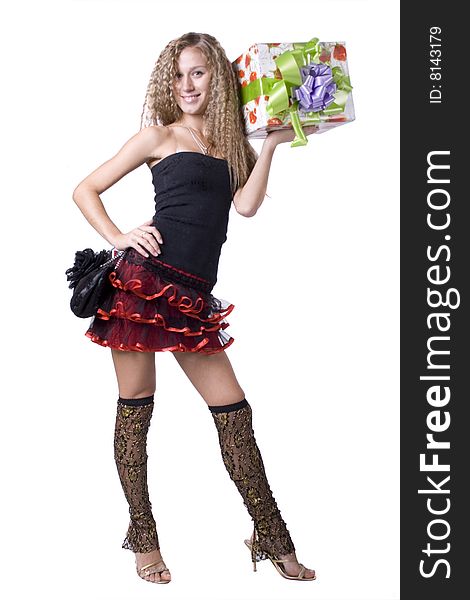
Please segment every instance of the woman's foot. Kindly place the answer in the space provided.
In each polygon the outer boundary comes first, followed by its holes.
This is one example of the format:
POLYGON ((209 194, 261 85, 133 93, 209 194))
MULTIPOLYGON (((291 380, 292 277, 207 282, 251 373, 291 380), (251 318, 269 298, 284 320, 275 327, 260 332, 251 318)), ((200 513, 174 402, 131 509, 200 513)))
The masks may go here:
POLYGON ((137 571, 140 577, 148 581, 161 584, 171 582, 171 575, 163 560, 159 548, 146 553, 135 553, 137 571))
MULTIPOLYGON (((291 554, 274 557, 275 558, 288 561, 282 563, 282 567, 286 573, 288 575, 296 577, 300 574, 302 568, 297 559, 295 553, 291 553, 291 554)), ((304 572, 302 576, 303 579, 316 579, 315 570, 305 568, 304 572)))
MULTIPOLYGON (((295 577, 299 575, 303 568, 304 567, 299 564, 295 552, 290 554, 272 557, 279 560, 287 561, 282 563, 281 564, 281 569, 284 570, 287 575, 295 577)), ((304 568, 304 571, 302 577, 304 579, 316 579, 315 570, 304 568)), ((254 534, 252 534, 249 540, 250 544, 253 544, 254 534)))

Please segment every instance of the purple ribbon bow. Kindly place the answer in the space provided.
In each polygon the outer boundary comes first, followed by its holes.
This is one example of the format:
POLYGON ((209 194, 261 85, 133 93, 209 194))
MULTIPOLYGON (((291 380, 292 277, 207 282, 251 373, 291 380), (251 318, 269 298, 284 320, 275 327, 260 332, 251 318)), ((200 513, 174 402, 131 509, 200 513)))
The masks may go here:
POLYGON ((330 65, 312 63, 306 67, 301 68, 301 72, 303 83, 300 87, 294 90, 295 98, 299 101, 301 109, 305 111, 313 111, 317 112, 323 110, 334 101, 333 95, 336 91, 336 85, 334 82, 330 65))

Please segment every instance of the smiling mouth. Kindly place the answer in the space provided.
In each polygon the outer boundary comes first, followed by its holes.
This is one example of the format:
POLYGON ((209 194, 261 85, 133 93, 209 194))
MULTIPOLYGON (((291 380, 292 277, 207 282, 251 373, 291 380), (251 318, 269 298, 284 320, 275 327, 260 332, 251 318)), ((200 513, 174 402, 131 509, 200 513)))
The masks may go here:
POLYGON ((195 94, 191 95, 181 96, 181 97, 184 101, 189 102, 189 103, 194 102, 199 98, 200 94, 195 94))

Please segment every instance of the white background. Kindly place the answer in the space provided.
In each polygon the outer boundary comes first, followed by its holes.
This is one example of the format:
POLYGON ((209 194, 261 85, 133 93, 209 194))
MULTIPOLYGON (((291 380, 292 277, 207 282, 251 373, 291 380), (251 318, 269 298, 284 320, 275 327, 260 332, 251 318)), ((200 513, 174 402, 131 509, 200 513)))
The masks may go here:
MULTIPOLYGON (((219 2, 65 1, 59 2, 18 2, 2 6, 2 182, 3 222, 2 299, 4 366, 2 402, 2 584, 10 598, 101 599, 148 598, 242 600, 246 599, 391 600, 399 596, 399 441, 398 422, 399 222, 398 1, 219 2), (76 184, 112 155, 138 130, 147 81, 157 56, 168 41, 190 30, 214 34, 232 61, 255 41, 345 40, 357 121, 310 138, 306 148, 277 147, 266 198, 254 219, 246 219, 231 210, 227 243, 223 247, 214 295, 235 303, 228 331, 237 341, 226 351, 253 410, 255 431, 273 491, 293 538, 300 562, 317 570, 317 582, 300 584, 282 579, 267 560, 254 572, 243 539, 251 533, 251 520, 222 463, 214 425, 207 407, 168 352, 157 354, 156 406, 149 436, 149 485, 164 558, 173 575, 171 585, 156 587, 135 575, 133 553, 120 547, 128 525, 128 511, 115 468, 112 449, 117 386, 109 350, 92 343, 83 335, 89 322, 72 316, 65 273, 77 249, 110 247, 88 224, 70 197, 76 184)), ((153 192, 149 170, 144 165, 102 195, 111 218, 125 232, 153 216, 153 192)))

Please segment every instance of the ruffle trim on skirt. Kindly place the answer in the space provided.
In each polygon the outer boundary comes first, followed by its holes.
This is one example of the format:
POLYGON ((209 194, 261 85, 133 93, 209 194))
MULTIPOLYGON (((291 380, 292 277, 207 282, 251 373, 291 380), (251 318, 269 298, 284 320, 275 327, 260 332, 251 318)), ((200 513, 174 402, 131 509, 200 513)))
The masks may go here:
POLYGON ((144 261, 135 260, 136 251, 130 248, 124 255, 118 270, 110 273, 109 278, 110 283, 109 290, 103 299, 85 334, 92 341, 102 346, 127 351, 155 352, 163 351, 199 352, 210 354, 222 351, 233 343, 234 339, 224 331, 230 324, 224 319, 234 309, 234 305, 222 299, 215 298, 210 292, 198 290, 183 282, 190 280, 191 274, 176 270, 172 274, 166 265, 164 270, 158 272, 158 261, 149 256, 151 263, 147 269, 144 261))

